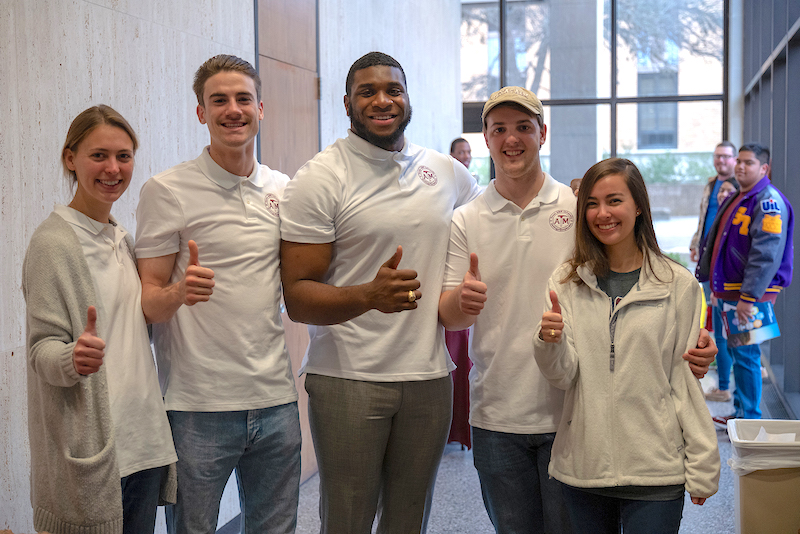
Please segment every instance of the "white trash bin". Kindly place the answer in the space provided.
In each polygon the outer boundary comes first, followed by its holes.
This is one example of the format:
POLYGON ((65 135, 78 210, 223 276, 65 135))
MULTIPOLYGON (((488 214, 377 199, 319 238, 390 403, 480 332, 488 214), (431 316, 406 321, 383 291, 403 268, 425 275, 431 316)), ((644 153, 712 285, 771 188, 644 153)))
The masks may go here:
POLYGON ((732 447, 732 456, 728 463, 735 475, 734 490, 734 503, 737 534, 757 534, 800 533, 800 421, 790 420, 766 420, 732 419, 726 424, 732 447), (794 442, 755 441, 762 427, 770 435, 794 433, 794 442))

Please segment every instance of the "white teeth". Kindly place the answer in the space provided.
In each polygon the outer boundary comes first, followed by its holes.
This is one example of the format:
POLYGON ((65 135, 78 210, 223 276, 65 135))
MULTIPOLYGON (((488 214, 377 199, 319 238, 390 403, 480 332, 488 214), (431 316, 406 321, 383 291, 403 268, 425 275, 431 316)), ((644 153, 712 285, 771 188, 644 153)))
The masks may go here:
POLYGON ((520 154, 523 152, 518 150, 519 151, 505 151, 506 155, 511 156, 515 156, 520 154))
POLYGON ((388 120, 392 118, 392 116, 388 115, 390 116, 376 116, 372 118, 375 120, 388 120))
POLYGON ((224 125, 227 127, 240 127, 244 126, 244 123, 228 123, 224 125))
POLYGON ((613 224, 599 225, 599 228, 603 230, 608 230, 613 228, 618 224, 614 223, 613 224))
POLYGON ((114 186, 121 182, 121 180, 117 180, 111 181, 100 180, 101 183, 107 186, 114 186))

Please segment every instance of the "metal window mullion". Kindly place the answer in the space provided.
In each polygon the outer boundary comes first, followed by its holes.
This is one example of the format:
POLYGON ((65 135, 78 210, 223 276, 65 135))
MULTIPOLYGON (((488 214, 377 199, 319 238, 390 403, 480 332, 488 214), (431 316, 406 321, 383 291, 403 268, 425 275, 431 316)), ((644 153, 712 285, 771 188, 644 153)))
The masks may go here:
POLYGON ((610 81, 611 79, 610 96, 610 157, 617 157, 617 53, 617 0, 610 0, 610 32, 611 72, 610 81))

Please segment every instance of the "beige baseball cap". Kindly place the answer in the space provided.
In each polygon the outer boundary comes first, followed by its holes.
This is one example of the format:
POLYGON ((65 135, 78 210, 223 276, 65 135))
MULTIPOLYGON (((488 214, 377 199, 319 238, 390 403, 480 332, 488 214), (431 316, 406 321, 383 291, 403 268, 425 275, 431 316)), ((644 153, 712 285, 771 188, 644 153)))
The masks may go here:
POLYGON ((485 126, 486 117, 493 108, 502 103, 515 103, 520 105, 532 112, 535 115, 543 117, 543 108, 541 103, 537 96, 532 92, 524 88, 516 86, 508 86, 500 89, 492 94, 484 106, 482 114, 482 121, 485 126))

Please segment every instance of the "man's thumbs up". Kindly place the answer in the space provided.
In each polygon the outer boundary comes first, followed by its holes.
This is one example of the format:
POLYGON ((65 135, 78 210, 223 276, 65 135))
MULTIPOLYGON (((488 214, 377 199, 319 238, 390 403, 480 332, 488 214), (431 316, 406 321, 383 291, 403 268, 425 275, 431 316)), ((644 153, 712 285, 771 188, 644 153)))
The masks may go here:
POLYGON ((101 338, 97 337, 96 320, 97 322, 97 312, 95 306, 90 306, 87 311, 87 320, 84 331, 76 341, 75 347, 73 349, 73 364, 77 373, 81 375, 87 375, 92 374, 98 371, 103 363, 105 343, 101 338))
POLYGON ((470 267, 463 279, 459 296, 459 307, 462 313, 469 315, 479 315, 484 306, 487 299, 487 285, 481 281, 480 273, 478 267, 479 261, 476 253, 470 253, 470 267))
POLYGON ((538 333, 539 338, 546 342, 553 343, 558 343, 561 339, 564 326, 562 314, 556 291, 550 290, 551 309, 543 314, 540 332, 538 333))
POLYGON ((182 299, 184 304, 191 306, 199 302, 209 301, 215 284, 214 279, 214 270, 200 266, 199 257, 199 250, 198 246, 194 240, 189 240, 187 244, 189 252, 189 259, 181 286, 182 299))

